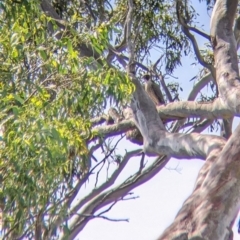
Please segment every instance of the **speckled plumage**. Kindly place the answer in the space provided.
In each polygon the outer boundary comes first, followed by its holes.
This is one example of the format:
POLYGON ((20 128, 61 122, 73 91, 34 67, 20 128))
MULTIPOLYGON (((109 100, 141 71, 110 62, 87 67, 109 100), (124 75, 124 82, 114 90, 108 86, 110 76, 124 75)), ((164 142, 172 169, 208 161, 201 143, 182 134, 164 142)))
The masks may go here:
POLYGON ((159 86, 154 82, 151 80, 149 75, 145 75, 143 78, 145 81, 145 90, 149 96, 156 106, 159 105, 161 105, 165 103, 164 100, 162 93, 159 86))

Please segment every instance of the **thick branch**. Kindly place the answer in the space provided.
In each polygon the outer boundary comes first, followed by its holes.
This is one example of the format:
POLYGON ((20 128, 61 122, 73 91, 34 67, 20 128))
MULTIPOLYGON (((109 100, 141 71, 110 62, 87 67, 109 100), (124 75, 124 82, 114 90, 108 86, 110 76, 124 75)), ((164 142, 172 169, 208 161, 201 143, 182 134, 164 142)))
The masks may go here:
POLYGON ((195 84, 188 97, 188 100, 191 101, 195 100, 195 99, 199 93, 213 78, 212 74, 210 73, 209 73, 203 77, 195 84))
MULTIPOLYGON (((218 99, 212 103, 201 103, 190 101, 176 102, 170 103, 165 106, 164 105, 157 107, 157 111, 161 119, 166 122, 172 120, 176 120, 184 118, 193 117, 201 117, 210 120, 226 118, 227 119, 232 116, 232 112, 228 110, 221 107, 221 103, 218 99)), ((109 137, 116 136, 123 133, 127 132, 129 130, 136 128, 136 126, 132 117, 132 112, 129 107, 128 112, 131 111, 130 117, 127 119, 120 122, 116 124, 108 125, 97 126, 92 129, 93 136, 92 140, 97 137, 102 136, 109 137)), ((104 121, 102 120, 108 118, 104 116, 102 119, 100 116, 99 120, 104 121)), ((197 131, 198 133, 201 128, 200 125, 197 131)), ((98 119, 94 119, 92 122, 97 123, 94 121, 98 119)))
POLYGON ((134 48, 131 37, 132 36, 131 32, 132 28, 133 14, 133 2, 132 0, 128 0, 128 12, 126 20, 126 30, 127 28, 126 35, 126 39, 127 45, 129 52, 129 65, 131 65, 134 61, 134 48))
POLYGON ((184 118, 191 117, 202 117, 210 119, 225 118, 231 117, 232 116, 232 112, 223 106, 221 105, 221 101, 217 99, 213 102, 204 102, 186 101, 176 102, 170 103, 165 106, 161 106, 157 107, 157 110, 159 114, 162 119, 176 119, 176 116, 180 118, 180 117, 184 118))
POLYGON ((97 196, 108 188, 112 186, 115 182, 118 177, 125 167, 131 158, 140 154, 142 150, 138 150, 140 149, 127 153, 126 154, 120 164, 118 168, 107 181, 97 188, 93 189, 93 191, 80 201, 71 211, 72 213, 76 213, 77 212, 86 204, 97 196))
POLYGON ((216 69, 216 78, 220 95, 219 95, 222 102, 227 107, 236 113, 240 113, 240 85, 239 78, 238 59, 236 49, 236 41, 232 30, 238 2, 237 0, 218 0, 215 5, 213 11, 211 22, 211 36, 214 53, 216 69))
POLYGON ((166 132, 164 127, 159 116, 155 106, 143 89, 141 85, 137 79, 132 75, 131 76, 132 80, 136 86, 136 90, 134 93, 134 100, 132 106, 135 121, 136 125, 140 131, 144 139, 144 148, 145 152, 156 153, 162 155, 173 156, 177 158, 190 158, 195 157, 203 159, 210 154, 213 150, 217 149, 221 149, 225 144, 225 140, 219 137, 207 135, 202 135, 197 133, 185 134, 180 134, 176 133, 174 134, 166 132))
POLYGON ((174 237, 187 236, 183 239, 192 239, 195 237, 199 237, 199 239, 216 239, 220 240, 229 239, 230 232, 232 223, 240 206, 240 155, 240 143, 239 139, 240 129, 240 124, 223 149, 221 153, 216 150, 215 155, 210 155, 200 172, 194 192, 185 202, 174 222, 164 233, 158 240, 163 240, 174 239, 174 237))

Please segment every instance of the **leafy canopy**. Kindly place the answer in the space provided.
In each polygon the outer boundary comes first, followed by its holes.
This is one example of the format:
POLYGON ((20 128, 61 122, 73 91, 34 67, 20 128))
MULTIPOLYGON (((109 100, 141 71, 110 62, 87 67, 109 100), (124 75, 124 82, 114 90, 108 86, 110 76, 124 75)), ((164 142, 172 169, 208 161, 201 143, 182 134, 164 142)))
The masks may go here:
MULTIPOLYGON (((80 1, 72 0, 50 1, 59 17, 54 18, 41 8, 47 1, 13 1, 7 0, 0 2, 0 72, 1 76, 0 87, 0 122, 3 133, 1 137, 0 159, 2 188, 1 189, 1 203, 4 207, 4 229, 6 236, 12 231, 17 235, 27 231, 29 238, 34 236, 34 224, 39 213, 45 213, 49 215, 44 221, 46 225, 50 225, 55 214, 66 216, 68 208, 63 204, 74 185, 73 176, 77 176, 80 181, 88 171, 89 143, 93 137, 90 120, 92 118, 101 115, 110 103, 120 105, 128 103, 134 87, 124 73, 125 69, 111 56, 110 45, 114 46, 122 54, 126 54, 125 21, 128 9, 126 0, 116 0, 113 5, 108 1, 90 1, 83 7, 80 1)), ((190 50, 190 45, 185 35, 181 32, 175 16, 175 1, 152 1, 135 0, 134 19, 132 36, 135 41, 136 57, 138 62, 148 62, 152 51, 157 51, 164 56, 161 61, 166 72, 170 73, 181 64, 182 54, 187 54, 190 50)), ((193 9, 189 17, 194 20, 195 13, 193 9)))

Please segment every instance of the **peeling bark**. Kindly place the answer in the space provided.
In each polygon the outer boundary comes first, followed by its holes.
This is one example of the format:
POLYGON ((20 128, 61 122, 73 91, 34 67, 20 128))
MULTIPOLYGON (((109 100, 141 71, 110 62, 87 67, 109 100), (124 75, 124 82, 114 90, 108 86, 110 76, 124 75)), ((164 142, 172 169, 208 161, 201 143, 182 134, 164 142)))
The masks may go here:
POLYGON ((191 196, 186 200, 171 226, 165 230, 164 234, 158 240, 164 240, 175 239, 175 237, 185 234, 186 238, 183 239, 204 239, 208 240, 217 239, 229 239, 232 221, 233 221, 240 206, 240 143, 239 139, 240 129, 240 125, 238 127, 221 152, 217 151, 213 155, 209 156, 199 174, 196 186, 191 196))
POLYGON ((238 100, 240 97, 240 87, 239 76, 238 61, 236 49, 237 49, 235 37, 233 33, 233 23, 236 12, 237 6, 237 1, 218 1, 216 2, 211 20, 211 36, 214 53, 217 81, 219 92, 219 97, 223 105, 225 105, 227 108, 235 113, 239 113, 240 109, 240 103, 238 100))
POLYGON ((227 139, 231 136, 232 132, 232 129, 233 117, 232 117, 228 119, 223 119, 222 123, 221 124, 221 136, 227 139))
POLYGON ((215 136, 205 135, 200 134, 196 133, 185 134, 175 133, 174 134, 166 132, 163 124, 153 103, 143 89, 141 85, 136 78, 132 77, 133 80, 136 85, 136 90, 134 94, 134 99, 132 106, 136 126, 138 127, 144 139, 144 148, 145 152, 155 153, 162 154, 179 158, 191 158, 196 157, 202 159, 206 158, 213 150, 220 149, 224 146, 225 142, 223 138, 215 136))
MULTIPOLYGON (((135 125, 139 128, 144 140, 144 151, 147 152, 167 155, 169 157, 173 156, 179 158, 191 158, 196 157, 206 159, 206 161, 199 173, 194 191, 190 197, 186 200, 171 226, 162 235, 158 240, 183 239, 202 239, 211 240, 216 239, 221 240, 233 238, 231 229, 232 223, 240 206, 240 143, 239 139, 240 129, 240 125, 235 131, 226 143, 225 138, 194 133, 189 134, 169 133, 166 131, 156 108, 144 91, 141 85, 135 76, 133 71, 129 71, 128 73, 136 87, 131 105, 133 112, 135 125)), ((232 29, 238 1, 234 0, 217 0, 213 12, 211 20, 211 39, 213 47, 215 60, 216 80, 219 91, 219 96, 217 100, 208 105, 199 103, 187 102, 186 105, 194 105, 191 110, 198 106, 200 110, 211 107, 216 111, 216 109, 225 110, 218 114, 223 118, 231 117, 233 114, 238 115, 240 111, 240 92, 239 73, 236 49, 236 41, 232 29)), ((132 45, 130 44, 129 51, 131 52, 132 45)), ((172 102, 167 108, 171 109, 172 102)), ((212 112, 208 109, 208 113, 212 112)))
MULTIPOLYGON (((240 148, 239 133, 240 135, 240 125, 226 143, 221 146, 224 148, 219 147, 208 153, 206 161, 199 173, 194 191, 188 199, 184 202, 183 206, 177 215, 174 221, 164 232, 159 238, 159 240, 180 239, 200 239, 209 240, 216 239, 220 240, 233 239, 233 234, 231 229, 232 225, 240 206, 240 148)), ((232 29, 238 1, 234 0, 218 0, 215 4, 211 21, 211 36, 215 58, 216 76, 219 92, 219 102, 237 115, 240 109, 239 94, 239 73, 236 49, 236 44, 232 29)))
MULTIPOLYGON (((223 240, 233 238, 231 229, 233 221, 240 206, 240 143, 239 139, 240 125, 232 135, 230 125, 226 120, 224 136, 228 141, 222 137, 201 134, 197 133, 210 124, 212 119, 230 119, 233 115, 240 116, 240 88, 238 62, 236 50, 238 46, 239 20, 236 24, 233 33, 233 24, 237 7, 238 0, 217 0, 211 17, 211 40, 214 52, 215 64, 214 69, 210 66, 211 71, 215 74, 219 95, 218 99, 211 103, 198 103, 193 101, 199 92, 213 77, 208 73, 195 87, 189 96, 188 101, 173 102, 166 105, 156 107, 143 89, 134 72, 132 65, 134 61, 134 45, 131 38, 131 29, 133 14, 134 1, 128 0, 129 9, 126 21, 126 40, 129 52, 129 75, 136 87, 131 105, 130 117, 125 118, 125 120, 118 121, 119 117, 114 112, 110 113, 115 120, 114 124, 106 126, 97 126, 93 128, 93 137, 98 136, 115 136, 130 131, 140 132, 143 137, 144 151, 151 154, 164 155, 166 160, 163 164, 156 167, 152 173, 147 171, 136 177, 136 182, 125 183, 118 189, 110 190, 97 196, 95 191, 90 196, 91 203, 82 202, 76 207, 77 211, 84 206, 83 213, 87 215, 79 216, 71 230, 70 240, 74 238, 90 219, 89 214, 93 214, 96 210, 111 203, 117 198, 125 196, 130 190, 152 177, 161 169, 170 157, 175 157, 179 159, 200 158, 206 161, 199 173, 194 190, 190 197, 184 202, 183 206, 172 223, 158 240, 185 239, 223 240), (203 127, 195 128, 196 132, 185 134, 166 132, 162 119, 175 120, 188 117, 203 117, 208 119, 203 127)), ((55 13, 48 1, 42 0, 42 10, 54 19, 59 27, 64 29, 65 25, 55 13)), ((89 56, 94 56, 93 52, 85 45, 78 46, 82 55, 89 56)), ((104 116, 92 120, 93 125, 103 123, 109 117, 104 116)), ((128 159, 121 163, 116 175, 121 172, 121 164, 125 165, 128 159)), ((197 44, 193 40, 195 49, 197 44)))

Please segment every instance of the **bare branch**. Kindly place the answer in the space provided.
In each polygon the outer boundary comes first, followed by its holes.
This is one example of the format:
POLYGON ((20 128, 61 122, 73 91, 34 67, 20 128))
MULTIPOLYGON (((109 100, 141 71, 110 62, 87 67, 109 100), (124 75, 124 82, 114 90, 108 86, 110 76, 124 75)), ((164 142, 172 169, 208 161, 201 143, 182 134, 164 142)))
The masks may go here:
MULTIPOLYGON (((183 118, 194 117, 203 117, 209 119, 218 119, 227 118, 231 117, 233 113, 229 110, 223 107, 220 100, 216 99, 213 103, 203 103, 187 101, 177 102, 170 103, 164 106, 157 106, 157 113, 160 118, 164 120, 168 120, 170 119, 174 120, 183 118)), ((109 137, 118 135, 136 127, 136 126, 132 119, 128 120, 124 120, 117 124, 110 125, 104 126, 99 126, 92 129, 94 136, 104 136, 109 137)), ((141 96, 142 96, 146 93, 144 91, 141 96)), ((155 107, 154 105, 154 109, 156 109, 155 107)))
POLYGON ((142 153, 142 157, 140 161, 139 171, 139 175, 140 174, 145 166, 144 164, 145 154, 146 153, 142 153))
MULTIPOLYGON (((100 215, 103 213, 97 215, 87 214, 74 214, 80 217, 84 217, 90 219, 94 219, 98 218, 114 222, 129 222, 129 219, 115 219, 100 215)), ((109 208, 108 212, 110 210, 109 208)))
POLYGON ((238 141, 240 132, 240 125, 239 125, 223 149, 221 153, 217 151, 213 155, 209 156, 199 174, 196 186, 193 193, 185 202, 182 208, 177 215, 173 224, 166 229, 164 233, 158 240, 172 239, 174 237, 185 234, 187 237, 184 239, 190 239, 194 236, 201 236, 205 239, 229 239, 228 236, 230 233, 228 229, 231 229, 232 221, 236 216, 236 212, 238 212, 240 204, 240 194, 239 190, 240 178, 239 172, 240 164, 240 141, 238 141), (208 218, 208 224, 204 221, 208 218))
MULTIPOLYGON (((153 164, 139 175, 139 174, 135 175, 133 178, 111 190, 98 196, 94 201, 85 208, 83 212, 86 213, 90 213, 110 204, 118 199, 122 199, 122 197, 126 196, 131 190, 144 183, 156 175, 165 165, 168 162, 169 158, 161 157, 159 157, 153 164)), ((69 237, 69 239, 74 239, 74 238, 84 227, 88 222, 91 219, 83 219, 83 222, 77 221, 79 223, 75 225, 73 225, 74 227, 71 231, 71 233, 69 237)))
POLYGON ((191 132, 200 133, 202 132, 210 126, 212 126, 210 125, 214 122, 213 121, 212 119, 206 119, 204 120, 199 123, 194 124, 193 128, 191 132))
POLYGON ((118 168, 106 182, 97 188, 96 188, 88 195, 79 202, 71 211, 71 212, 75 213, 76 212, 88 202, 92 200, 94 198, 99 194, 114 184, 115 181, 126 165, 129 160, 130 159, 135 156, 139 155, 139 152, 140 154, 142 150, 134 150, 134 151, 127 153, 126 154, 123 158, 123 159, 119 165, 118 168))
POLYGON ((160 80, 161 85, 163 88, 164 92, 165 92, 167 97, 169 101, 169 102, 173 102, 173 99, 171 95, 167 86, 166 86, 164 78, 162 74, 160 74, 160 75, 155 72, 155 73, 158 77, 160 80))
POLYGON ((209 35, 205 33, 194 27, 188 26, 188 29, 196 33, 210 41, 211 39, 209 35))
POLYGON ((128 62, 129 67, 129 71, 131 72, 135 72, 135 68, 134 70, 130 69, 133 67, 132 65, 134 61, 134 48, 133 43, 131 38, 132 34, 131 33, 133 17, 133 2, 132 0, 128 0, 128 12, 126 20, 126 30, 127 28, 126 35, 126 40, 129 53, 129 64, 128 62))
POLYGON ((178 20, 182 27, 182 29, 184 33, 190 40, 193 46, 193 48, 198 60, 201 65, 209 70, 214 77, 215 75, 215 71, 214 67, 206 62, 205 62, 200 53, 199 50, 195 37, 190 33, 188 25, 185 23, 185 19, 183 17, 181 13, 181 9, 183 8, 182 2, 179 0, 177 0, 176 8, 178 20))
POLYGON ((123 138, 123 136, 118 139, 118 140, 106 156, 97 164, 96 165, 95 167, 90 170, 90 174, 93 173, 94 170, 101 164, 102 164, 102 168, 101 166, 100 169, 97 173, 96 175, 95 188, 96 188, 98 181, 98 177, 100 172, 104 165, 106 161, 116 149, 118 144, 119 144, 119 143, 123 138))
POLYGON ((114 219, 104 216, 99 216, 101 215, 97 216, 99 215, 93 217, 96 218, 102 218, 102 219, 114 222, 129 222, 129 219, 114 219))
POLYGON ((107 209, 106 209, 99 213, 98 215, 100 215, 100 216, 110 211, 113 207, 114 206, 116 205, 117 201, 115 201, 111 204, 110 205, 107 209))

